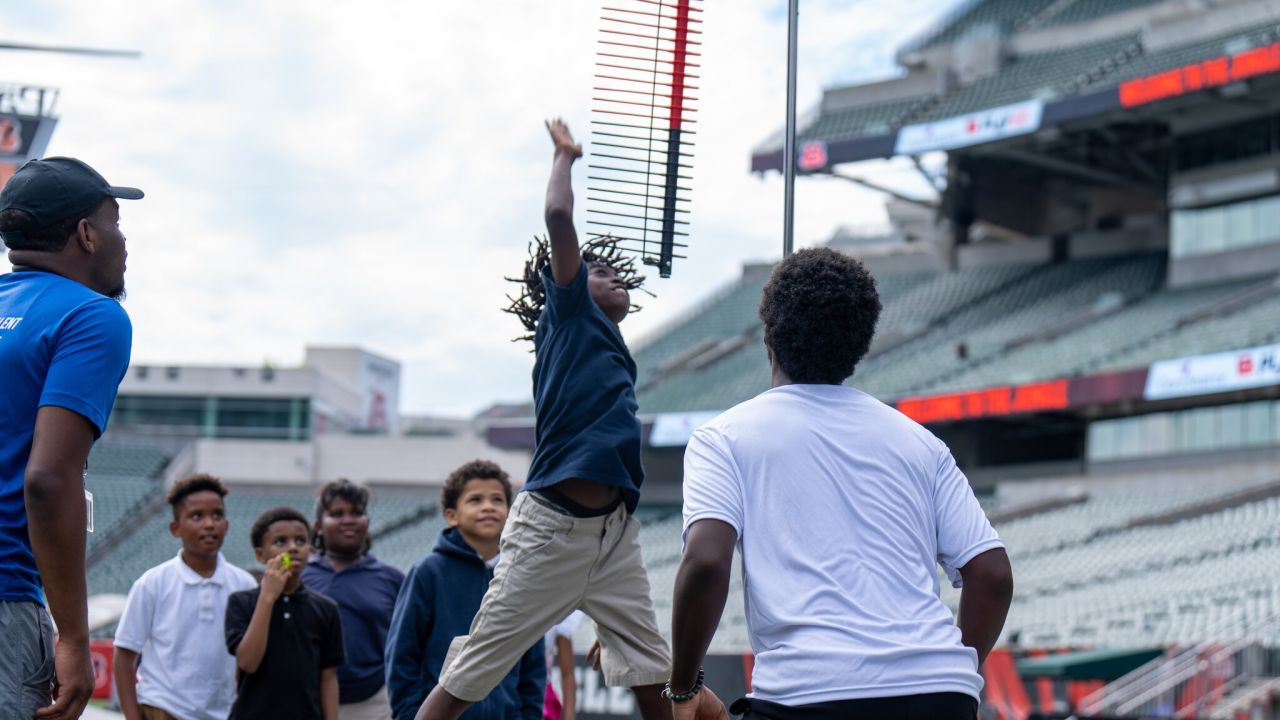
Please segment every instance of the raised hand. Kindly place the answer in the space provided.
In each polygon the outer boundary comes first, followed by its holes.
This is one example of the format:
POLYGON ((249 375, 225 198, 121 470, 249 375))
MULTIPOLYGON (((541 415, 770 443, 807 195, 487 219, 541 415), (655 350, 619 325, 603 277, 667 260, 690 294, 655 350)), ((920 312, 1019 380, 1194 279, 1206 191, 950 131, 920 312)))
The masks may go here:
POLYGON ((261 583, 261 594, 264 600, 273 602, 281 596, 292 574, 292 570, 285 567, 286 553, 274 558, 268 562, 261 583))
POLYGON ((582 146, 575 141, 567 125, 559 118, 546 121, 546 126, 555 147, 555 153, 558 157, 562 154, 574 159, 579 158, 583 155, 582 146))
POLYGON ((689 702, 672 703, 673 715, 673 720, 728 720, 728 713, 723 703, 709 688, 704 686, 689 702))

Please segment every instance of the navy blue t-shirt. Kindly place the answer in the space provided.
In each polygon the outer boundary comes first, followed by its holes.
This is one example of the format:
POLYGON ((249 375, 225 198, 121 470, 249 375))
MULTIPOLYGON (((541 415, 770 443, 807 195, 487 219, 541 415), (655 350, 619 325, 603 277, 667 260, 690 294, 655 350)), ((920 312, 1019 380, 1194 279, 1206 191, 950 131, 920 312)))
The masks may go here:
MULTIPOLYGON (((26 270, 0 275, 0 406, 0 528, 0 601, 43 601, 41 585, 29 538, 24 499, 24 478, 31 449, 38 408, 53 405, 71 410, 90 420, 98 434, 105 430, 118 388, 129 364, 132 336, 130 320, 120 304, 75 281, 51 273, 26 270)), ((82 502, 78 496, 67 502, 82 502)))
POLYGON ((638 406, 635 393, 636 367, 619 329, 590 298, 587 282, 589 269, 584 261, 571 285, 563 288, 555 284, 549 266, 541 270, 547 299, 535 331, 536 359, 533 374, 533 390, 536 412, 536 446, 525 489, 547 488, 572 477, 622 488, 627 509, 634 512, 644 475, 640 461, 641 424, 637 416, 638 406))
POLYGON ((399 569, 383 564, 369 553, 340 572, 336 571, 324 555, 313 556, 301 575, 304 584, 312 590, 333 599, 338 606, 341 622, 345 661, 338 669, 340 704, 350 704, 365 701, 385 685, 384 650, 397 597, 405 576, 399 569))

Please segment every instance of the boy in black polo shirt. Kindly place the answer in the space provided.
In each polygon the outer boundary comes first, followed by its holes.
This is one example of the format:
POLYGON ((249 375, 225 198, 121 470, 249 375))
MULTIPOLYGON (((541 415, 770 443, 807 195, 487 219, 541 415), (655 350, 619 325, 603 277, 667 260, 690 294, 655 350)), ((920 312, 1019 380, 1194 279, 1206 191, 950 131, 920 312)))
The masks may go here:
POLYGON ((301 583, 301 570, 306 566, 312 545, 310 526, 301 511, 287 507, 275 507, 262 512, 250 530, 257 560, 266 567, 260 588, 233 593, 228 600, 225 625, 227 650, 236 657, 238 673, 237 695, 229 720, 255 720, 265 718, 288 718, 292 720, 338 720, 339 690, 336 668, 345 662, 338 607, 330 598, 307 590, 301 583))
POLYGON ((583 152, 561 120, 547 124, 554 146, 553 167, 547 190, 545 214, 550 246, 549 258, 539 243, 524 275, 525 291, 511 308, 533 333, 536 355, 533 390, 537 414, 536 449, 524 489, 513 504, 501 542, 501 560, 468 634, 452 642, 440 679, 418 712, 417 720, 455 720, 468 706, 486 697, 530 646, 577 608, 595 621, 606 683, 633 688, 644 720, 670 719, 672 706, 660 694, 670 668, 669 648, 658 630, 638 540, 639 526, 633 517, 644 475, 640 463, 641 433, 635 390, 636 367, 618 327, 631 308, 629 290, 640 286, 629 263, 606 238, 581 249, 573 222, 572 165, 583 152))

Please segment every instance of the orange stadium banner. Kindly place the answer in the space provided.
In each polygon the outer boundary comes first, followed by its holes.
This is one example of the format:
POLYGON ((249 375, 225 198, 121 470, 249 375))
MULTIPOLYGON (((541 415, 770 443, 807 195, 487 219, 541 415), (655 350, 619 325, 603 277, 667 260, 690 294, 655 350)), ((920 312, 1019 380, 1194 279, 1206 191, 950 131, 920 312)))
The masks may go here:
POLYGON ((906 398, 899 401, 896 406, 899 411, 919 423, 927 423, 977 419, 1065 409, 1069 407, 1069 382, 1065 379, 1060 379, 1013 386, 1003 386, 941 395, 906 398))
POLYGON ((1170 70, 1129 80, 1121 84, 1119 90, 1120 101, 1123 107, 1129 108, 1206 89, 1225 85, 1261 75, 1280 72, 1280 42, 1232 54, 1190 64, 1170 70))

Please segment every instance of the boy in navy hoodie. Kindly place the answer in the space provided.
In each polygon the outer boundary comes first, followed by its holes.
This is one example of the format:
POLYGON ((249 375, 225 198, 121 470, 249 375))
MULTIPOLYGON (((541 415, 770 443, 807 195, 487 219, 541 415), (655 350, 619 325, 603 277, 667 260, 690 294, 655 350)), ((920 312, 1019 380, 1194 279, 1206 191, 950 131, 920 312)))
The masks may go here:
MULTIPOLYGON (((449 527, 442 532, 433 551, 412 567, 398 595, 387 640, 386 657, 387 685, 395 720, 412 720, 426 696, 436 685, 452 640, 468 633, 497 565, 499 543, 513 493, 507 473, 493 462, 475 460, 460 467, 449 476, 441 492, 441 506, 449 527)), ((487 697, 472 706, 461 716, 465 720, 541 720, 546 672, 543 655, 543 642, 540 638, 487 697)))

